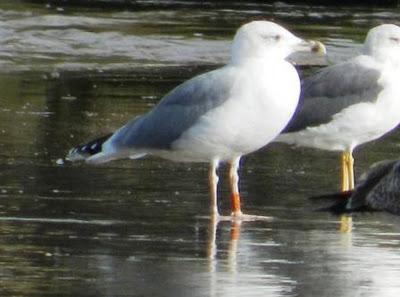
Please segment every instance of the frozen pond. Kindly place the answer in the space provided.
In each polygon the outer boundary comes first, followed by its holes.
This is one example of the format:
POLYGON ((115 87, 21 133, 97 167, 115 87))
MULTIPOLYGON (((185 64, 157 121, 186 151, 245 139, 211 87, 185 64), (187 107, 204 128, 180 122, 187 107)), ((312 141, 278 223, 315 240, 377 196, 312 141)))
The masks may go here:
MULTIPOLYGON (((58 6, 42 1, 9 1, 0 3, 0 295, 9 296, 343 296, 400 296, 400 219, 390 215, 377 213, 352 216, 352 232, 340 232, 340 218, 314 210, 307 197, 336 190, 338 186, 338 154, 307 149, 293 149, 283 145, 272 145, 243 159, 241 173, 241 188, 244 212, 253 214, 271 216, 273 220, 232 222, 227 220, 212 222, 208 217, 207 164, 180 164, 154 158, 132 161, 119 161, 96 168, 81 164, 61 164, 60 160, 73 145, 111 131, 132 117, 148 110, 170 89, 189 77, 216 67, 226 61, 231 37, 238 26, 245 21, 262 16, 279 21, 306 38, 317 38, 327 45, 331 61, 336 62, 345 59, 357 51, 368 29, 379 23, 398 23, 399 9, 352 7, 311 7, 299 5, 249 3, 240 5, 235 2, 204 8, 194 5, 127 10, 82 6, 58 6)), ((395 131, 382 140, 361 147, 355 152, 357 176, 375 161, 398 157, 400 135, 395 131)), ((221 166, 221 211, 227 215, 229 206, 225 169, 221 166)))

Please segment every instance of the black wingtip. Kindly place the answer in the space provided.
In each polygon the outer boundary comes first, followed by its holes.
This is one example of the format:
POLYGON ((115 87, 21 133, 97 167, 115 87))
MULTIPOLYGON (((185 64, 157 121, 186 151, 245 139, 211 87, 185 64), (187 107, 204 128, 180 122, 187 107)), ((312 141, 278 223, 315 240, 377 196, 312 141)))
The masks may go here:
POLYGON ((315 207, 317 211, 325 211, 330 212, 333 214, 338 215, 352 212, 351 210, 347 209, 347 205, 350 198, 353 192, 354 191, 345 191, 336 193, 309 197, 309 199, 315 207))
POLYGON ((66 160, 74 162, 75 161, 80 161, 84 160, 90 156, 94 155, 102 151, 102 144, 106 141, 111 137, 112 133, 105 136, 96 139, 82 145, 79 145, 71 149, 66 157, 66 160))
POLYGON ((324 211, 329 212, 335 215, 338 215, 359 212, 373 212, 378 211, 365 204, 357 207, 349 207, 349 201, 353 195, 354 191, 350 190, 351 191, 347 191, 330 194, 323 195, 311 197, 309 199, 313 204, 314 206, 319 205, 316 209, 318 211, 324 211))

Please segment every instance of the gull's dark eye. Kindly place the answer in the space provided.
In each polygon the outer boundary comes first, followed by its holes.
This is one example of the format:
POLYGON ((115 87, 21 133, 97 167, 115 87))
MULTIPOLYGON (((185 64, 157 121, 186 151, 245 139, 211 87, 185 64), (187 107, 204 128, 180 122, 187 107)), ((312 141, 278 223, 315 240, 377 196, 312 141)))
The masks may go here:
POLYGON ((281 40, 282 39, 282 35, 278 34, 273 35, 271 34, 267 35, 262 35, 262 38, 267 41, 270 42, 277 42, 281 40))
POLYGON ((390 37, 390 40, 397 43, 400 43, 400 38, 398 37, 390 37))

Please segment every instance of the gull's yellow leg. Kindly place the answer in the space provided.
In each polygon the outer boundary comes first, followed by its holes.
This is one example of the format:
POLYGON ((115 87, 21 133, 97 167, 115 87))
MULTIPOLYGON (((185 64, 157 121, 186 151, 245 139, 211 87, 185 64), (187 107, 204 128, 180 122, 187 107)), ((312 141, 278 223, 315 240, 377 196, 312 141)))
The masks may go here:
POLYGON ((354 159, 350 150, 348 153, 347 159, 348 173, 348 180, 349 190, 355 189, 354 188, 354 159))
POLYGON ((213 218, 217 218, 219 215, 217 201, 217 190, 218 182, 219 178, 216 172, 217 168, 218 168, 219 162, 218 160, 212 160, 210 164, 209 173, 209 180, 210 200, 210 214, 213 218))
MULTIPOLYGON (((342 191, 348 191, 354 189, 354 159, 352 155, 352 151, 346 151, 342 153, 342 191)), ((340 216, 339 231, 343 233, 348 233, 352 231, 352 217, 346 214, 340 216)))
POLYGON ((231 163, 230 162, 229 175, 229 180, 231 195, 231 215, 234 216, 238 216, 242 215, 241 209, 241 205, 239 191, 239 185, 238 187, 239 180, 238 169, 239 167, 240 157, 233 159, 231 163))
POLYGON ((346 151, 342 153, 341 158, 341 172, 342 170, 341 189, 342 191, 346 191, 350 190, 354 188, 354 159, 351 151, 346 151))
POLYGON ((348 191, 349 189, 349 183, 348 185, 349 179, 349 175, 347 161, 347 152, 342 152, 341 157, 341 191, 348 191))

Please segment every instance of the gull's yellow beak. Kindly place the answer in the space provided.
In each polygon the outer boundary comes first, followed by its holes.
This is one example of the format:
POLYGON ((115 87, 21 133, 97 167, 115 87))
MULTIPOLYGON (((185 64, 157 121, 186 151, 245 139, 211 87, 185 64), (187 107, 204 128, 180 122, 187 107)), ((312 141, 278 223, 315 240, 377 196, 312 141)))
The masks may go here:
POLYGON ((297 52, 310 52, 315 53, 321 55, 325 55, 326 53, 326 48, 323 44, 322 42, 314 40, 307 40, 297 39, 298 41, 293 47, 296 53, 297 52))
POLYGON ((311 49, 312 52, 317 54, 324 55, 327 53, 326 48, 323 43, 319 41, 311 40, 312 41, 308 41, 312 44, 311 49))

